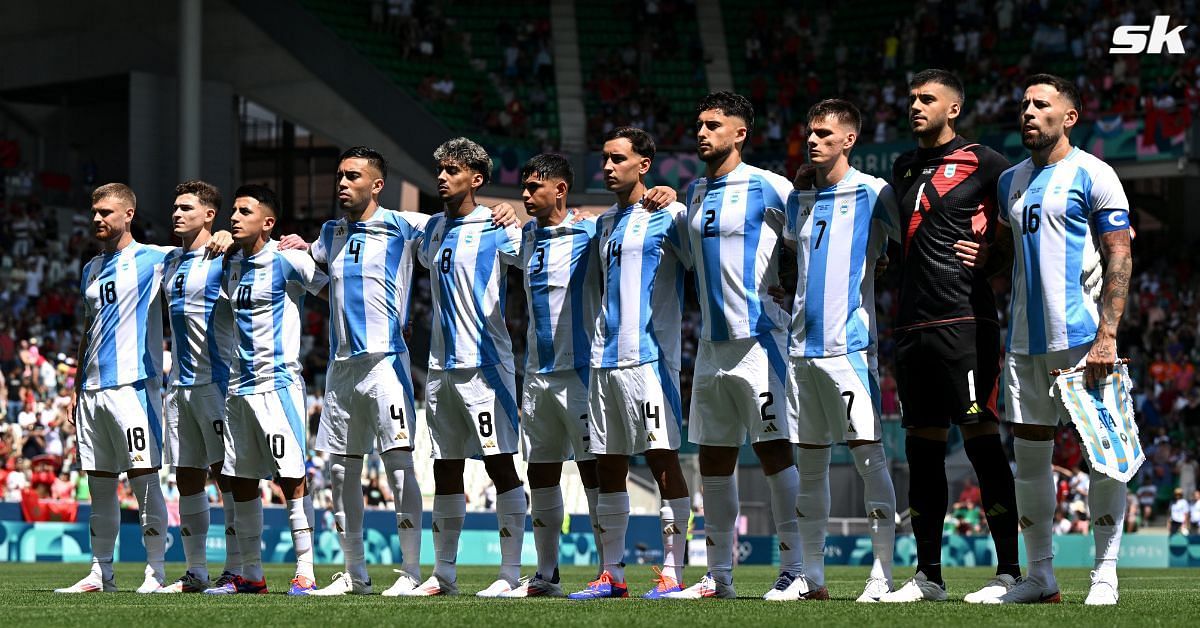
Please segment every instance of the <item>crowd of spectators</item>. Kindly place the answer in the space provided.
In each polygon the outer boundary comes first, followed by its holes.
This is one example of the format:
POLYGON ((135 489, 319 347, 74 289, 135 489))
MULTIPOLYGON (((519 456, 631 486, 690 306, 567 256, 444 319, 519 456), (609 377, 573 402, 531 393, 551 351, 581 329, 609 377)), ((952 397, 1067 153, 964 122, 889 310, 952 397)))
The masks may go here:
MULTIPOLYGON (((803 113, 818 99, 836 95, 854 101, 865 114, 860 143, 891 141, 908 138, 906 68, 942 67, 958 73, 967 87, 967 102, 958 130, 976 138, 988 131, 1016 129, 1023 77, 1036 72, 1062 73, 1078 85, 1084 100, 1083 120, 1095 120, 1102 114, 1140 115, 1181 112, 1189 121, 1200 109, 1200 58, 1195 55, 1109 55, 1112 33, 1119 24, 1152 24, 1155 15, 1173 16, 1172 27, 1180 25, 1181 16, 1195 14, 1195 0, 1175 0, 1156 4, 1119 1, 1059 2, 1051 0, 965 0, 961 2, 914 2, 890 23, 877 20, 850 25, 843 22, 859 17, 826 9, 810 12, 777 5, 757 5, 740 51, 730 45, 730 55, 742 53, 746 70, 745 87, 763 123, 754 133, 757 146, 799 157, 803 151, 803 113)), ((1189 29, 1182 31, 1185 49, 1195 49, 1197 35, 1189 29)))

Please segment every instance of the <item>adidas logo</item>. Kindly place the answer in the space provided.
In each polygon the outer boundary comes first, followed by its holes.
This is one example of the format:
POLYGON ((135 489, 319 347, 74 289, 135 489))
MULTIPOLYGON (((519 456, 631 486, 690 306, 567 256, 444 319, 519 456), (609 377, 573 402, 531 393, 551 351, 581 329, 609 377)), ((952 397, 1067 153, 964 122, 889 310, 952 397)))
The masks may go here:
POLYGON ((907 169, 905 174, 904 177, 904 178, 908 178, 912 176, 912 173, 911 169, 907 169))
POLYGON ((979 405, 978 402, 974 402, 968 410, 966 414, 970 415, 977 414, 981 414, 983 411, 979 405))
POLYGON ((1018 524, 1020 529, 1025 529, 1034 525, 1034 522, 1030 518, 1026 516, 1022 516, 1019 520, 1018 524))
POLYGON ((541 518, 534 518, 533 522, 532 523, 532 527, 546 527, 544 523, 539 519, 541 518))
POLYGON ((648 433, 648 441, 652 442, 657 440, 654 434, 652 433, 648 433))
POLYGON ((192 536, 190 529, 186 527, 182 527, 180 531, 181 537, 188 537, 192 536))
POLYGON ((344 532, 343 526, 339 523, 335 521, 335 527, 337 531, 339 534, 343 534, 344 532))
POLYGON ((134 456, 133 461, 134 463, 143 462, 146 460, 139 454, 134 456))
POLYGON ((663 529, 662 532, 665 535, 669 535, 682 534, 678 527, 674 524, 670 524, 663 529))
POLYGON ((154 537, 161 536, 157 530, 153 528, 146 528, 143 533, 143 537, 154 537))
POLYGON ((995 504, 992 509, 988 510, 986 514, 990 517, 998 516, 1008 512, 1008 510, 999 504, 995 504))
POLYGON ((1111 526, 1115 525, 1115 518, 1111 515, 1104 515, 1096 520, 1094 524, 1098 526, 1111 526))
POLYGON ((511 532, 506 527, 499 530, 499 534, 500 538, 510 538, 513 536, 511 532))
POLYGON ((483 446, 484 449, 492 448, 496 448, 496 442, 493 440, 488 440, 483 446))
POLYGON ((398 529, 413 529, 414 525, 411 520, 406 518, 398 524, 398 529))
POLYGON ((915 508, 910 507, 909 510, 909 517, 911 518, 915 518, 921 515, 920 514, 915 508))
POLYGON ((226 536, 236 536, 236 534, 235 530, 233 526, 228 526, 225 528, 225 532, 226 536))
POLYGON ((803 512, 802 512, 797 508, 795 512, 796 512, 797 517, 801 518, 805 518, 805 516, 803 512))
POLYGON ((706 537, 706 546, 711 547, 715 546, 715 544, 712 538, 710 537, 706 537))
POLYGON ((873 520, 882 520, 887 519, 886 514, 880 509, 876 508, 871 511, 868 515, 868 519, 873 520))
POLYGON ((439 527, 435 521, 432 525, 432 532, 435 533, 440 533, 440 531, 439 527))
POLYGON ((397 441, 406 441, 408 438, 406 432, 399 432, 396 436, 394 440, 397 441))
POLYGON ((780 543, 779 544, 779 550, 782 551, 788 551, 792 548, 786 543, 782 542, 780 543))
POLYGON ((764 433, 771 433, 779 431, 774 422, 769 422, 764 429, 764 433))

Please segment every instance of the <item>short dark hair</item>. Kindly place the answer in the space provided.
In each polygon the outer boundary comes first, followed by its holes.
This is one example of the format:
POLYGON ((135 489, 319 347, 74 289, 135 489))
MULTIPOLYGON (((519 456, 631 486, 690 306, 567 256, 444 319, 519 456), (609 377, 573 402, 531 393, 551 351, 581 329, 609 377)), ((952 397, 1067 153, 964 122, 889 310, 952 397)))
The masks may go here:
POLYGON ((175 188, 175 195, 179 196, 187 194, 191 194, 195 195, 201 204, 212 209, 220 209, 222 202, 221 195, 217 187, 207 182, 200 180, 191 180, 178 184, 175 188))
POLYGON ((452 162, 470 169, 477 173, 482 175, 484 184, 489 183, 491 178, 493 163, 486 150, 479 144, 465 137, 457 137, 443 143, 434 151, 433 156, 435 163, 452 162))
POLYGON ((381 179, 386 180, 387 176, 387 161, 380 153, 368 147, 362 146, 356 146, 348 149, 341 154, 338 161, 339 165, 342 161, 352 158, 359 158, 367 160, 370 166, 376 169, 379 173, 381 179))
POLYGON ((808 110, 807 120, 811 125, 813 121, 829 117, 834 118, 838 123, 852 126, 856 134, 861 132, 861 113, 853 103, 842 99, 826 99, 815 104, 808 110))
POLYGON ((909 88, 914 89, 929 83, 936 83, 944 86, 950 89, 956 96, 960 105, 965 103, 965 90, 962 81, 953 73, 943 69, 931 68, 915 73, 909 83, 909 88))
POLYGON ((112 197, 131 206, 136 208, 136 196, 131 188, 127 185, 115 182, 102 185, 96 188, 92 193, 91 200, 93 205, 103 199, 108 197, 112 197))
POLYGON ((550 153, 543 153, 530 158, 520 171, 520 179, 522 183, 531 176, 536 175, 540 180, 557 179, 564 181, 569 189, 573 186, 573 171, 569 161, 561 155, 550 153))
POLYGON ((1048 85, 1054 88, 1071 103, 1072 107, 1077 111, 1081 111, 1082 105, 1080 92, 1072 82, 1059 76, 1046 73, 1042 73, 1032 75, 1025 80, 1024 87, 1027 89, 1034 85, 1048 85))
POLYGON ((608 134, 604 139, 605 142, 622 138, 626 139, 630 142, 635 153, 643 157, 653 160, 656 153, 656 145, 651 135, 644 130, 636 127, 627 126, 623 126, 612 130, 608 134))
POLYGON ((269 208, 273 215, 278 217, 279 213, 279 204, 276 195, 271 189, 264 185, 258 184, 246 184, 241 186, 235 191, 234 198, 246 197, 253 198, 261 204, 269 208))
POLYGON ((717 91, 709 94, 702 98, 696 110, 697 115, 707 110, 717 110, 727 116, 734 116, 742 118, 748 130, 752 130, 754 123, 754 110, 751 101, 744 96, 730 91, 717 91))

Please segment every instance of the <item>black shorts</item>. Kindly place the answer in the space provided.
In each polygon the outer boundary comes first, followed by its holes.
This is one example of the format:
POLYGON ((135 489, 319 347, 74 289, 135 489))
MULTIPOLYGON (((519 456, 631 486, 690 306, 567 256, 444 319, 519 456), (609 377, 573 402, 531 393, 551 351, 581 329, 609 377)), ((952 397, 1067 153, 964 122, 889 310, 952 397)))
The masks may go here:
POLYGON ((948 428, 953 424, 971 424, 983 421, 999 421, 997 406, 998 382, 1001 365, 999 327, 990 323, 967 322, 907 330, 897 333, 896 360, 896 378, 902 413, 902 425, 906 428, 936 427, 948 428))

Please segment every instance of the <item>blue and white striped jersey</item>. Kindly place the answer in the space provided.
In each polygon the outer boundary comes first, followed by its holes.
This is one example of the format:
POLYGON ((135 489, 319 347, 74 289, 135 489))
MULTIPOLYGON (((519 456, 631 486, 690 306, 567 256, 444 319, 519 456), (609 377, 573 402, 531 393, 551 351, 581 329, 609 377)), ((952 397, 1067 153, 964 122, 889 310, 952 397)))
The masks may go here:
POLYGON ((97 255, 83 267, 81 286, 88 344, 82 363, 83 390, 98 390, 122 386, 162 375, 163 343, 161 291, 165 260, 174 248, 146 245, 134 241, 119 251, 97 255))
POLYGON ((597 311, 599 306, 600 276, 592 251, 596 230, 596 220, 586 219, 570 224, 565 223, 550 227, 539 227, 535 220, 526 223, 522 230, 521 257, 529 316, 526 367, 526 373, 544 373, 588 367, 597 311))
POLYGON ((648 212, 638 203, 622 208, 615 205, 598 218, 594 253, 598 258, 604 288, 591 353, 591 366, 597 368, 627 367, 663 360, 673 369, 680 369, 680 354, 684 267, 688 260, 686 249, 687 211, 681 203, 674 203, 658 211, 648 212))
POLYGON ((881 233, 899 241, 899 218, 894 192, 887 182, 851 168, 836 185, 817 190, 795 191, 789 196, 785 237, 796 244, 798 278, 792 317, 789 354, 794 357, 831 357, 872 348, 875 339, 874 266, 887 243, 881 233))
POLYGON ((1009 351, 1019 354, 1038 355, 1084 345, 1094 340, 1098 321, 1097 307, 1084 288, 1084 258, 1098 255, 1097 239, 1100 233, 1128 228, 1128 200, 1117 175, 1109 165, 1079 148, 1074 148, 1062 161, 1039 168, 1028 158, 1004 172, 998 182, 998 199, 1004 205, 999 212, 999 219, 1011 227, 1015 246, 1007 344, 1009 351))
POLYGON ((688 238, 697 276, 698 292, 702 315, 702 339, 720 341, 752 337, 787 327, 787 314, 767 293, 768 288, 778 283, 778 245, 784 224, 784 213, 788 196, 793 189, 792 183, 780 175, 742 163, 725 176, 711 180, 700 177, 689 186, 686 197, 688 212, 688 238))
POLYGON ((327 284, 328 278, 317 268, 313 259, 303 251, 279 251, 275 240, 269 240, 259 252, 246 258, 240 251, 231 258, 224 279, 224 290, 234 314, 236 344, 231 372, 230 393, 240 395, 268 392, 288 386, 301 379, 301 366, 299 360, 302 308, 305 291, 316 294, 327 284))
POLYGON ((433 307, 433 321, 429 364, 431 368, 450 370, 504 364, 508 369, 513 366, 512 344, 504 319, 505 302, 507 289, 506 265, 519 265, 520 227, 503 228, 493 225, 491 208, 478 205, 468 216, 453 219, 443 213, 431 217, 420 240, 417 259, 430 270, 433 307))
POLYGON ((232 315, 222 291, 223 258, 209 259, 203 249, 189 251, 179 248, 167 257, 163 282, 167 297, 172 341, 173 357, 170 381, 173 386, 197 386, 214 383, 227 387, 233 340, 232 315))
POLYGON ((311 250, 314 260, 329 267, 330 347, 331 359, 342 360, 364 354, 404 353, 408 350, 403 335, 408 316, 412 278, 413 255, 429 216, 415 212, 398 212, 379 207, 368 221, 351 223, 344 218, 326 222, 311 250))

